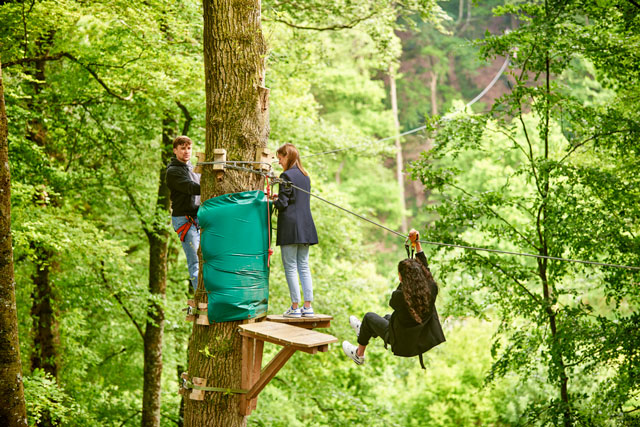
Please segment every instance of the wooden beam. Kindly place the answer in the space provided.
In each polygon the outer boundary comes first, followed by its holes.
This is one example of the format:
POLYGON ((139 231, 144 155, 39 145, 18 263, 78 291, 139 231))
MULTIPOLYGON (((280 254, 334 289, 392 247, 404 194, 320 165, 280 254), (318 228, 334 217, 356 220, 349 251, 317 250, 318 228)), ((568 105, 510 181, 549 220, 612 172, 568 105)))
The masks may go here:
POLYGON ((246 395, 246 399, 250 400, 256 397, 264 388, 284 365, 295 352, 297 350, 290 346, 286 346, 276 355, 262 371, 260 377, 246 395))

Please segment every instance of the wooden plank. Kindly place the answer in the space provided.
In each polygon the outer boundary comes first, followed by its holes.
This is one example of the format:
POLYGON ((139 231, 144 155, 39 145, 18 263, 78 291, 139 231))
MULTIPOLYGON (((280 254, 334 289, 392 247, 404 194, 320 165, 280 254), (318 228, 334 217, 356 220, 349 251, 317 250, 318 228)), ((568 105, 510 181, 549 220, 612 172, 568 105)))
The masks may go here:
POLYGON ((295 318, 285 317, 282 315, 277 315, 271 314, 267 316, 267 320, 276 322, 285 323, 309 323, 321 321, 328 321, 333 320, 333 317, 329 315, 317 314, 313 317, 303 317, 295 318))
POLYGON ((241 335, 248 336, 281 345, 290 345, 298 347, 314 347, 326 344, 337 342, 337 338, 330 335, 306 329, 295 327, 288 324, 266 321, 258 323, 239 325, 241 335))
POLYGON ((313 317, 288 318, 281 315, 268 315, 267 320, 280 323, 285 323, 293 325, 299 327, 310 329, 317 328, 329 328, 331 325, 331 321, 333 317, 329 315, 317 314, 313 317))
MULTIPOLYGON (((252 380, 253 382, 252 387, 255 383, 260 377, 262 366, 262 359, 263 353, 264 341, 255 340, 255 353, 253 371, 252 380)), ((251 404, 250 406, 252 410, 257 408, 257 395, 251 400, 251 404)))
MULTIPOLYGON (((241 384, 241 389, 247 390, 251 388, 253 384, 251 380, 251 377, 253 373, 253 353, 255 340, 251 338, 242 336, 242 361, 241 384)), ((251 407, 250 400, 243 394, 240 398, 240 413, 244 415, 249 415, 251 411, 251 407)))
MULTIPOLYGON (((200 390, 192 389, 192 391, 189 396, 190 399, 195 400, 200 400, 200 401, 204 400, 205 392, 204 390, 200 390)), ((207 381, 205 378, 192 377, 192 383, 197 386, 206 387, 207 381)))

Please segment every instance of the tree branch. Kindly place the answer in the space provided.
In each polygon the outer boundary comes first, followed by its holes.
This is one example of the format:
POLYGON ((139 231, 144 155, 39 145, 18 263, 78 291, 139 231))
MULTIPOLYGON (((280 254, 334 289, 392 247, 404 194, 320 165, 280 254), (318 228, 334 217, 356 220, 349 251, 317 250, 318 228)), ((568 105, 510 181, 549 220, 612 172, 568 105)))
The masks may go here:
MULTIPOLYGON (((633 0, 626 0, 630 3, 635 6, 635 7, 640 9, 640 4, 633 0)), ((636 409, 638 409, 637 407, 636 409)))
POLYGON ((490 258, 475 254, 492 266, 500 271, 503 275, 512 280, 530 296, 536 303, 541 303, 540 299, 528 289, 525 285, 521 283, 518 279, 511 275, 498 264, 494 263, 490 258))
MULTIPOLYGON (((325 27, 318 27, 298 25, 285 20, 284 19, 274 18, 273 21, 277 22, 282 23, 292 28, 303 30, 324 31, 330 31, 346 29, 350 29, 354 27, 361 22, 375 16, 376 12, 374 11, 369 14, 362 17, 354 20, 347 24, 337 24, 325 27)), ((267 18, 263 20, 268 21, 267 18)))
MULTIPOLYGON (((505 219, 493 209, 486 204, 481 202, 483 207, 488 210, 493 214, 495 218, 506 224, 512 231, 522 238, 525 242, 533 247, 533 248, 538 249, 534 243, 532 242, 524 235, 505 219)), ((452 187, 460 191, 464 194, 476 199, 479 198, 468 192, 464 189, 458 186, 453 184, 448 184, 452 187)))
POLYGON ((101 274, 103 281, 104 285, 106 286, 109 291, 111 291, 114 297, 119 304, 133 323, 138 331, 144 342, 144 333, 140 326, 131 313, 125 306, 117 292, 114 292, 107 279, 105 274, 104 267, 104 261, 101 261, 101 274))
POLYGON ((189 112, 187 108, 180 101, 176 101, 177 106, 179 107, 182 112, 184 117, 185 117, 185 122, 183 126, 182 135, 187 135, 192 121, 192 117, 189 112))
POLYGON ((126 97, 119 95, 109 88, 109 87, 92 68, 84 64, 73 55, 67 52, 62 52, 54 55, 45 55, 37 57, 24 58, 13 61, 11 61, 4 65, 5 68, 10 66, 17 65, 39 61, 52 61, 59 60, 63 58, 66 58, 79 65, 87 71, 105 90, 108 94, 123 101, 129 101, 133 99, 133 90, 126 97))
POLYGON ((99 367, 103 365, 110 359, 123 353, 127 351, 127 348, 125 347, 124 346, 121 350, 114 352, 105 358, 99 363, 95 366, 99 367))
POLYGON ((141 410, 137 410, 130 416, 124 419, 120 425, 120 427, 122 427, 127 424, 129 420, 130 420, 142 412, 141 410))

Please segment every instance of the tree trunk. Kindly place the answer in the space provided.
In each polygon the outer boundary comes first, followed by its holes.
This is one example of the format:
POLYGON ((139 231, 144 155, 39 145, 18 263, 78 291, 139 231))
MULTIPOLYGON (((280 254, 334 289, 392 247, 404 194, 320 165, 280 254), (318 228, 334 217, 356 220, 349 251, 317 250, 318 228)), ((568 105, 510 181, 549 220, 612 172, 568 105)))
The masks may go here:
MULTIPOLYGON (((405 235, 408 230, 407 220, 405 215, 406 207, 404 185, 404 177, 402 172, 403 168, 403 157, 402 148, 399 135, 395 138, 396 156, 396 177, 398 186, 401 214, 401 230, 405 235)), ((396 135, 400 134, 400 126, 398 116, 397 94, 395 74, 390 65, 389 73, 390 89, 390 93, 392 112, 394 119, 394 126, 396 135)))
POLYGON ((158 192, 154 218, 164 218, 164 222, 158 223, 154 220, 147 232, 150 249, 149 256, 149 291, 152 298, 147 312, 148 316, 144 337, 144 372, 142 418, 141 426, 146 427, 159 427, 160 421, 162 374, 163 365, 162 358, 162 352, 165 315, 161 303, 166 297, 167 263, 168 240, 170 235, 166 224, 169 214, 169 191, 166 181, 166 166, 171 156, 176 124, 168 111, 163 120, 162 147, 158 192))
POLYGON ((11 217, 10 213, 11 201, 11 189, 10 170, 8 158, 8 125, 4 99, 2 73, 2 67, 0 62, 0 304, 3 308, 0 312, 0 425, 10 427, 27 426, 26 410, 22 377, 16 307, 11 230, 11 217))
MULTIPOLYGON (((268 92, 264 87, 266 44, 262 35, 260 0, 203 0, 204 26, 204 50, 206 93, 206 161, 213 161, 212 150, 217 147, 227 149, 227 160, 253 160, 257 148, 265 147, 269 131, 268 122, 268 92)), ((218 387, 241 388, 241 338, 237 331, 238 322, 226 322, 203 326, 195 324, 189 344, 189 376, 205 378, 208 386, 218 387), (208 346, 211 354, 207 356, 202 350, 208 346)), ((246 418, 239 414, 240 395, 206 391, 204 401, 185 400, 185 426, 192 427, 217 426, 233 427, 246 425, 246 418)), ((202 200, 227 193, 260 188, 263 182, 262 177, 248 172, 227 170, 220 179, 213 175, 209 167, 205 167, 202 177, 202 200)), ((203 295, 201 278, 197 296, 203 295)))
POLYGON ((32 295, 32 305, 31 312, 33 323, 33 334, 34 346, 31 358, 31 370, 40 369, 54 377, 57 382, 58 372, 59 329, 54 310, 55 295, 50 278, 50 274, 53 258, 51 251, 37 246, 37 244, 31 243, 37 256, 36 271, 32 276, 34 287, 32 295))
MULTIPOLYGON (((437 93, 437 89, 438 75, 436 71, 431 71, 430 74, 431 75, 430 88, 431 112, 432 116, 436 116, 438 114, 437 93)), ((434 68, 435 66, 435 60, 434 62, 434 68)))

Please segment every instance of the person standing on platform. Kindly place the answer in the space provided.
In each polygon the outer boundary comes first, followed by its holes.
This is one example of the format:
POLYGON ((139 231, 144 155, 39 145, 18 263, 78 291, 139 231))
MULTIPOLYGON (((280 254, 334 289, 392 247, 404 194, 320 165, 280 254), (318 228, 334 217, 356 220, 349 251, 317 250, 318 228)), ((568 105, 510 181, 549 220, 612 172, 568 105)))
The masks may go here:
POLYGON ((173 142, 173 151, 175 155, 167 166, 166 176, 167 184, 170 190, 170 196, 172 208, 172 226, 179 236, 187 261, 190 281, 194 291, 197 290, 199 263, 197 252, 200 244, 200 233, 197 214, 200 203, 200 174, 195 173, 190 162, 193 142, 186 136, 177 136, 173 142))
POLYGON ((277 151, 278 160, 284 171, 279 178, 294 184, 280 183, 279 188, 279 194, 274 195, 274 205, 278 212, 276 245, 280 246, 282 259, 291 299, 291 306, 282 314, 286 317, 311 317, 315 315, 311 304, 313 300, 313 287, 309 263, 309 246, 319 243, 317 233, 310 209, 310 179, 308 174, 301 164, 299 153, 293 144, 285 143, 277 151), (304 302, 300 308, 301 296, 300 298, 299 280, 302 286, 304 302))

